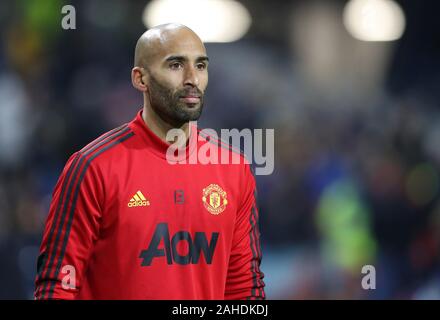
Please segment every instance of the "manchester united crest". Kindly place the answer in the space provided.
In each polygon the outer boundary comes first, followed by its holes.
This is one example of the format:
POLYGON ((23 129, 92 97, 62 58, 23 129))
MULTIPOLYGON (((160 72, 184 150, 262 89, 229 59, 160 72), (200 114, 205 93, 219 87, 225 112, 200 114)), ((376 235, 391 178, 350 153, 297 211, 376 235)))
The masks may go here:
POLYGON ((203 193, 202 200, 205 207, 211 214, 217 215, 224 211, 228 202, 227 199, 227 194, 219 185, 215 184, 211 184, 203 189, 203 193))

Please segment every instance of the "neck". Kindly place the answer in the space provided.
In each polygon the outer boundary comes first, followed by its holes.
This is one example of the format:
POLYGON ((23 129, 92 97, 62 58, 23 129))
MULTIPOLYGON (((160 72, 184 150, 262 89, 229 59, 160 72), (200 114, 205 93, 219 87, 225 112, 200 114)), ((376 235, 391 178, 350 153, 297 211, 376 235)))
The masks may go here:
POLYGON ((172 129, 182 129, 188 140, 189 134, 189 123, 187 122, 178 127, 172 125, 165 121, 154 111, 150 105, 144 103, 142 117, 145 123, 151 131, 157 135, 161 140, 167 143, 173 143, 176 141, 168 141, 166 138, 168 131, 172 129))

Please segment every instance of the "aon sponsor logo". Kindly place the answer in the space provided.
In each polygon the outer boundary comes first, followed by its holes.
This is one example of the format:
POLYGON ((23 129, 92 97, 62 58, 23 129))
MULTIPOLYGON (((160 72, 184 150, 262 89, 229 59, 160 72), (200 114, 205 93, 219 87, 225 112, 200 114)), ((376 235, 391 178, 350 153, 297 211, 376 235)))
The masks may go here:
POLYGON ((169 232, 168 223, 159 223, 156 227, 155 231, 146 250, 142 250, 139 257, 143 259, 141 266, 150 266, 155 258, 165 258, 169 265, 175 264, 184 265, 202 263, 202 255, 207 264, 212 264, 215 251, 219 236, 219 232, 212 232, 209 242, 205 232, 196 232, 193 238, 188 231, 179 231, 171 236, 169 232), (179 250, 177 248, 181 246, 185 249, 183 250, 179 250), (163 244, 160 249, 159 246, 163 240, 163 244))

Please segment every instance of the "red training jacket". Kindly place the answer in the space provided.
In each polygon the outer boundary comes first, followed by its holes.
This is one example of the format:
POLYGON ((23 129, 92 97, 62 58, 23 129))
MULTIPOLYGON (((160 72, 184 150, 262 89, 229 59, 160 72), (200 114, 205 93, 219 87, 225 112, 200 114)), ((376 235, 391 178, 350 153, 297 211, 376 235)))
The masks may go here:
MULTIPOLYGON (((166 159, 166 152, 169 146, 153 133, 145 124, 140 110, 134 120, 101 136, 70 157, 55 186, 38 259, 35 299, 265 299, 263 274, 260 270, 261 254, 255 181, 249 164, 240 154, 241 164, 170 164, 166 159)), ((190 131, 197 136, 197 148, 213 143, 220 156, 222 148, 232 155, 232 148, 213 137, 196 130, 190 131)), ((185 160, 192 155, 187 147, 185 160)))

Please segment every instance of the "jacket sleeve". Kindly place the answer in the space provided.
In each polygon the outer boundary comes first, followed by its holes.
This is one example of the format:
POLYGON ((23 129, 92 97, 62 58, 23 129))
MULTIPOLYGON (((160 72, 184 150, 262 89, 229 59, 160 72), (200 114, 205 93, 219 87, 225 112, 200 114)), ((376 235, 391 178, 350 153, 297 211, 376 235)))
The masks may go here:
POLYGON ((260 265, 262 257, 260 242, 259 219, 259 211, 257 207, 256 196, 257 193, 255 180, 249 165, 247 163, 244 175, 243 191, 241 204, 238 211, 228 269, 228 273, 226 282, 225 295, 225 300, 258 299, 266 299, 264 288, 265 284, 263 280, 264 274, 260 269, 260 265))
POLYGON ((70 157, 65 166, 54 189, 37 262, 37 274, 35 282, 35 299, 74 299, 79 291, 93 246, 98 236, 101 217, 101 208, 102 186, 98 174, 86 156, 78 152, 70 157))

